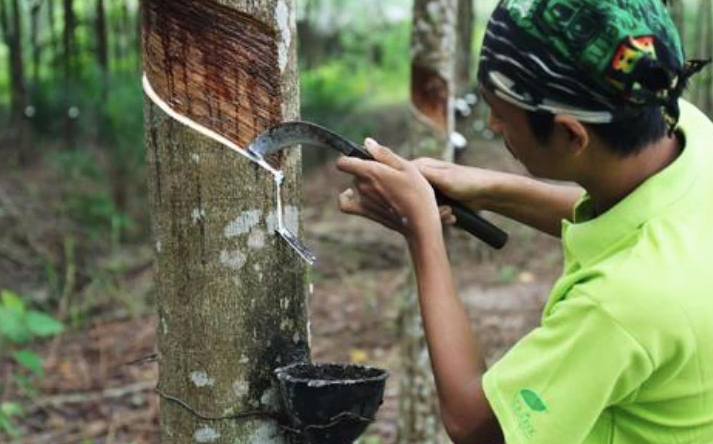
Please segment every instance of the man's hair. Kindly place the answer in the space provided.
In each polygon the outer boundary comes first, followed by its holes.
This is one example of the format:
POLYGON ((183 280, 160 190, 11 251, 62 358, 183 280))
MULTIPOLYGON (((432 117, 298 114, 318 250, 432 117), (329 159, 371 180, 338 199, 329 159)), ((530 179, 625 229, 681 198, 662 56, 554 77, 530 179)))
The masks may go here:
MULTIPOLYGON (((625 156, 636 154, 648 145, 658 141, 666 135, 667 127, 660 107, 648 107, 640 114, 634 117, 606 124, 583 124, 605 143, 607 147, 615 153, 625 156)), ((554 115, 548 112, 540 111, 528 111, 528 121, 535 137, 541 143, 546 143, 549 139, 554 128, 554 115)))

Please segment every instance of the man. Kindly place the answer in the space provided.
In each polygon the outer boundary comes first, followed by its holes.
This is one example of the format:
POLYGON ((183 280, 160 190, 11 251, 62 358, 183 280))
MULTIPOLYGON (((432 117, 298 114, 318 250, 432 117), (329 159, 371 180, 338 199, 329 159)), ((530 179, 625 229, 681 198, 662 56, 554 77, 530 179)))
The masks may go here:
POLYGON ((420 306, 444 424, 454 443, 567 444, 713 443, 713 287, 708 278, 713 261, 713 123, 697 109, 679 99, 687 80, 706 64, 699 61, 685 63, 680 39, 661 0, 505 0, 495 9, 488 26, 479 67, 481 90, 490 107, 490 126, 534 176, 577 183, 584 189, 550 185, 528 178, 425 159, 410 163, 368 138, 365 144, 379 162, 342 158, 337 167, 355 176, 356 186, 339 196, 342 211, 369 217, 403 234, 409 247, 417 277, 420 306), (447 208, 438 209, 429 182, 474 209, 490 209, 562 238, 565 261, 563 276, 553 287, 539 326, 482 375, 480 350, 453 284, 440 224, 454 222, 447 208))

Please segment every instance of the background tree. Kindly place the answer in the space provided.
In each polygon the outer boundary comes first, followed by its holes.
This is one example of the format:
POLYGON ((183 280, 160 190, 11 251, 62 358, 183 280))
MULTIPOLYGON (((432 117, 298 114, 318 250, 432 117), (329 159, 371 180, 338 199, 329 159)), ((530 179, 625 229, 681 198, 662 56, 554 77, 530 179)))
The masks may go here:
MULTIPOLYGON (((406 152, 407 157, 429 156, 452 160, 454 152, 449 136, 456 130, 453 106, 456 83, 457 14, 458 0, 415 0, 414 5, 411 44, 411 114, 409 136, 406 152)), ((410 269, 410 286, 403 299, 399 316, 402 374, 400 386, 399 431, 399 443, 440 443, 441 428, 436 406, 437 398, 421 320, 413 273, 410 269)))
POLYGON ((27 134, 27 125, 24 115, 27 104, 27 93, 23 55, 23 23, 21 19, 21 13, 19 0, 1 0, 0 5, 0 18, 2 22, 3 36, 9 51, 9 60, 11 91, 11 124, 15 132, 15 141, 20 164, 26 163, 28 159, 27 134))
MULTIPOLYGON (((293 362, 309 360, 303 261, 276 235, 275 192, 272 177, 242 157, 168 117, 148 100, 145 106, 145 125, 153 231, 156 243, 156 265, 161 407, 161 442, 186 443, 215 441, 234 442, 287 443, 290 437, 266 417, 229 418, 242 412, 258 410, 277 412, 279 401, 273 369, 293 362), (206 422, 205 416, 224 418, 206 422)), ((244 146, 260 132, 279 121, 298 118, 294 7, 293 1, 235 0, 221 4, 208 0, 148 0, 144 2, 144 58, 149 79, 160 96, 181 113, 244 146)), ((297 149, 284 152, 277 161, 285 174, 287 187, 284 191, 288 221, 296 230, 300 205, 300 153, 297 149)))

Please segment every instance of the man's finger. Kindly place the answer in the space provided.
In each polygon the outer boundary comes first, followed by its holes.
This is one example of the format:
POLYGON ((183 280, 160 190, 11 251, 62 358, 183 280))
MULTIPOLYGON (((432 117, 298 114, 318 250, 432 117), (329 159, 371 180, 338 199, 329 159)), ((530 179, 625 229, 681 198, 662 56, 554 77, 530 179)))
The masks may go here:
POLYGON ((351 189, 348 189, 339 195, 339 202, 340 210, 345 213, 364 217, 400 233, 403 227, 395 222, 392 217, 375 213, 366 207, 363 201, 359 198, 358 194, 351 189))
POLYGON ((369 177, 373 176, 373 172, 379 164, 372 161, 367 161, 354 157, 343 156, 338 159, 336 165, 338 170, 351 175, 359 177, 369 177))
POLYGON ((390 149, 379 144, 374 140, 368 137, 365 141, 365 147, 374 158, 379 162, 398 170, 402 170, 405 160, 396 154, 390 149))

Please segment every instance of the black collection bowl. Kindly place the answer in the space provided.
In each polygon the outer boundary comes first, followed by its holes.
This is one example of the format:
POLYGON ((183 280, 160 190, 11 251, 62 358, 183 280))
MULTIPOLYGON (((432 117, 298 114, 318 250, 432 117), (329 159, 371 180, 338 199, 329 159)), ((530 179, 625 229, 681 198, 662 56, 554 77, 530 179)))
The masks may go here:
POLYGON ((275 373, 280 383, 283 401, 295 427, 305 435, 311 444, 350 444, 359 437, 373 420, 383 400, 385 382, 389 375, 386 370, 355 364, 322 364, 298 363, 276 369, 275 373))

